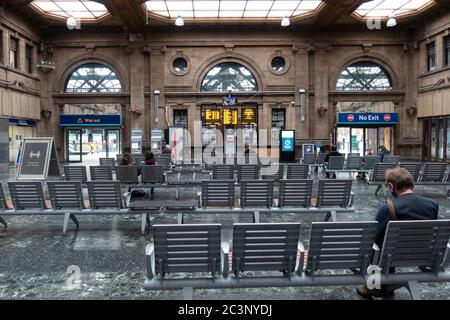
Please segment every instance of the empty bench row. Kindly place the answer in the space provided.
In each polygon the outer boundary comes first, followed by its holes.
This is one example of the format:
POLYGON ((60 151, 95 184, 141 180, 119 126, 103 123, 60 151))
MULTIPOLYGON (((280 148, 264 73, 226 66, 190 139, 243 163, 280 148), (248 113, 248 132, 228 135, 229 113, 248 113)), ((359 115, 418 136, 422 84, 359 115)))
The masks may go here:
POLYGON ((146 290, 165 290, 184 289, 185 298, 192 298, 192 289, 199 289, 316 286, 365 285, 373 272, 367 273, 369 265, 379 267, 380 285, 389 284, 408 287, 413 298, 418 298, 417 282, 439 282, 450 281, 450 272, 444 272, 450 261, 450 248, 448 244, 450 233, 450 220, 436 220, 432 221, 395 221, 389 222, 381 251, 374 242, 377 226, 377 221, 359 222, 312 223, 308 252, 299 239, 300 223, 233 224, 232 250, 229 242, 221 242, 221 224, 189 225, 152 225, 153 241, 146 246, 147 274, 144 286, 146 290), (412 268, 420 267, 422 271, 405 272, 403 267, 412 268), (178 273, 176 278, 168 277, 174 273, 178 273), (394 273, 389 273, 391 268, 396 268, 394 273), (190 273, 183 277, 179 273, 190 273), (324 275, 321 271, 327 271, 324 275))
MULTIPOLYGON (((179 213, 179 222, 183 223, 183 212, 206 213, 253 213, 255 222, 259 222, 259 212, 296 213, 327 213, 327 219, 332 218, 336 220, 336 212, 353 212, 352 204, 351 180, 319 181, 316 205, 311 206, 313 180, 283 180, 280 189, 278 207, 272 209, 273 193, 273 181, 243 181, 240 200, 240 208, 235 208, 235 198, 234 181, 209 180, 203 181, 199 199, 190 201, 178 201, 174 200, 158 201, 149 199, 139 200, 131 204, 122 194, 120 181, 87 181, 88 201, 84 200, 82 182, 68 181, 50 181, 46 183, 50 202, 45 197, 43 186, 41 182, 8 182, 9 191, 13 208, 9 207, 2 185, 0 183, 0 214, 7 215, 32 215, 47 214, 51 215, 64 214, 64 222, 63 231, 65 232, 70 219, 78 226, 78 222, 75 215, 98 214, 141 214, 142 218, 141 230, 144 232, 149 213, 160 213, 163 207, 174 213, 179 213)), ((6 227, 6 222, 0 218, 0 222, 6 227)))

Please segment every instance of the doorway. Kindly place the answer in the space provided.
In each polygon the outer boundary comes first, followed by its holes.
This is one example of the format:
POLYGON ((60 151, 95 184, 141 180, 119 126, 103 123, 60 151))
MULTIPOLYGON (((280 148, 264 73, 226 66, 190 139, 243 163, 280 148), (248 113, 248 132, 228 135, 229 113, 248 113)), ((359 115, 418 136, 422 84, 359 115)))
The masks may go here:
POLYGON ((370 153, 376 155, 380 146, 385 146, 394 155, 393 144, 393 127, 367 127, 363 128, 359 127, 337 127, 336 130, 335 142, 337 146, 338 151, 343 154, 358 153, 361 157, 370 153))
POLYGON ((66 158, 69 163, 80 163, 94 165, 99 165, 99 158, 116 158, 116 155, 120 153, 120 129, 91 128, 79 128, 75 129, 66 129, 66 158))

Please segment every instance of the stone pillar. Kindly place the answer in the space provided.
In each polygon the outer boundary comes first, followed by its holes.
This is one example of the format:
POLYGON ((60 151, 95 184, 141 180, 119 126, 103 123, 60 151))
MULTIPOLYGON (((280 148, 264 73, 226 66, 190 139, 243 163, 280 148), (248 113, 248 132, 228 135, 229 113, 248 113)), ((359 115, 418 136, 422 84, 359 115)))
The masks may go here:
POLYGON ((314 61, 315 76, 314 79, 314 89, 315 93, 313 106, 314 106, 312 118, 314 121, 311 132, 313 139, 321 140, 328 139, 332 129, 329 126, 329 117, 333 117, 333 121, 336 116, 329 111, 328 90, 328 75, 329 71, 328 62, 329 57, 328 52, 330 51, 331 47, 327 45, 319 45, 315 48, 314 61))
POLYGON ((18 56, 17 58, 18 64, 18 68, 20 71, 27 72, 26 67, 25 61, 26 47, 26 43, 24 39, 19 39, 18 42, 18 53, 17 51, 18 56))
POLYGON ((310 114, 309 101, 309 56, 308 47, 304 46, 297 46, 293 45, 294 57, 294 70, 295 74, 294 79, 295 87, 295 109, 296 111, 294 115, 295 119, 295 129, 297 138, 303 140, 310 138, 310 125, 312 120, 311 118, 315 114, 310 114), (301 104, 299 90, 304 88, 305 92, 304 121, 301 118, 301 104))
POLYGON ((164 56, 165 48, 152 48, 150 52, 150 107, 151 129, 156 128, 163 129, 167 127, 165 123, 165 116, 164 111, 161 107, 165 105, 165 101, 163 88, 164 84, 163 80, 164 78, 164 56), (159 90, 159 104, 160 108, 156 111, 155 104, 155 90, 159 90))
POLYGON ((2 63, 5 65, 9 65, 9 35, 8 30, 4 29, 0 29, 2 30, 2 51, 1 55, 2 61, 0 61, 2 63))

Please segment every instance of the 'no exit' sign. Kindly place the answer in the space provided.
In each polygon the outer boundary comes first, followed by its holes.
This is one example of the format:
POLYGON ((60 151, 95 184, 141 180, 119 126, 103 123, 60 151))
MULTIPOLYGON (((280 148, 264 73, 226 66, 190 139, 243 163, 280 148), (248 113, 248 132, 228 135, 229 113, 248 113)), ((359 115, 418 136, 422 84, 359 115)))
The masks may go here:
POLYGON ((337 124, 394 124, 398 123, 398 113, 339 113, 338 115, 337 124))

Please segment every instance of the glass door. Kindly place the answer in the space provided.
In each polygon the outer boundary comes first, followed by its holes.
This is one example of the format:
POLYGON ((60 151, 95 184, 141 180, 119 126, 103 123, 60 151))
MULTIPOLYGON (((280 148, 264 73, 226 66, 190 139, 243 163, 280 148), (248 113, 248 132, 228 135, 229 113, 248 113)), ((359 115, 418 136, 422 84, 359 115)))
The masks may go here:
POLYGON ((351 153, 359 153, 361 157, 362 156, 364 155, 364 129, 362 128, 351 128, 351 153))
MULTIPOLYGON (((378 128, 366 128, 365 137, 365 155, 377 155, 378 149, 378 128)), ((384 138, 381 137, 381 132, 380 135, 380 144, 384 144, 383 143, 384 138)), ((384 128, 380 128, 380 133, 383 129, 384 128)))
POLYGON ((118 129, 106 129, 106 157, 112 158, 116 158, 116 154, 120 154, 120 130, 118 129))
POLYGON ((80 129, 68 129, 66 138, 67 140, 66 144, 67 148, 66 152, 68 157, 68 162, 82 162, 82 147, 81 140, 82 130, 80 129))

